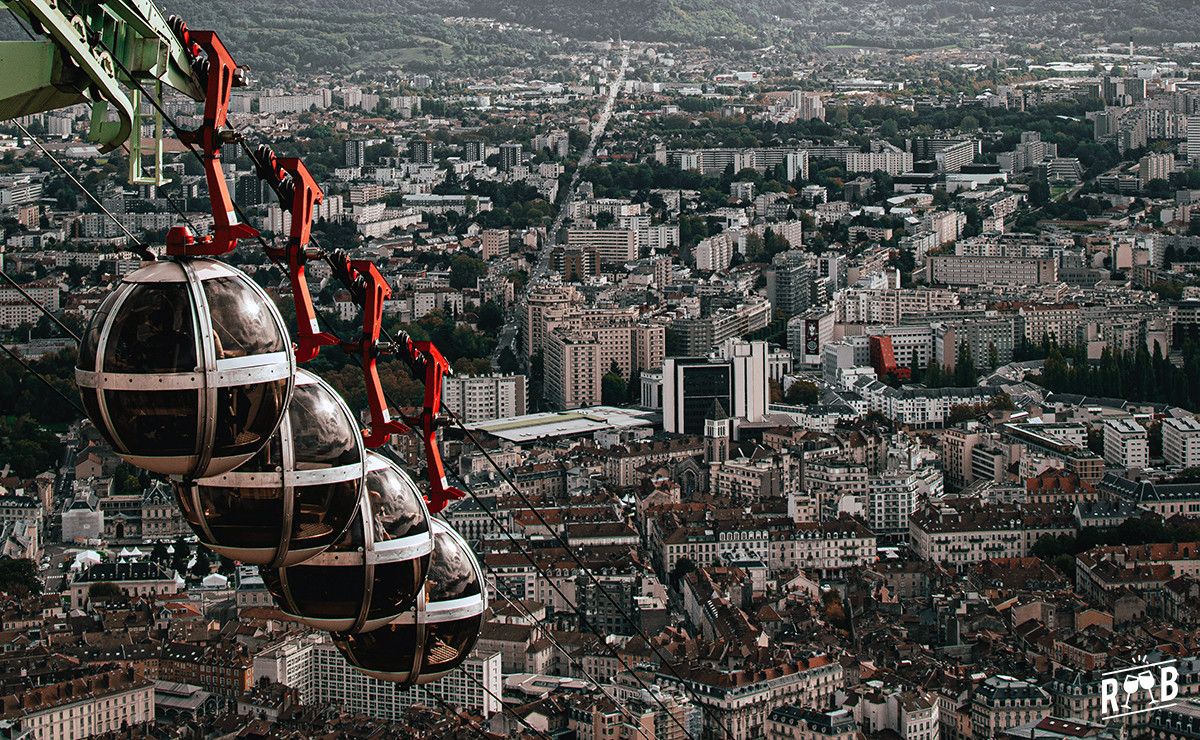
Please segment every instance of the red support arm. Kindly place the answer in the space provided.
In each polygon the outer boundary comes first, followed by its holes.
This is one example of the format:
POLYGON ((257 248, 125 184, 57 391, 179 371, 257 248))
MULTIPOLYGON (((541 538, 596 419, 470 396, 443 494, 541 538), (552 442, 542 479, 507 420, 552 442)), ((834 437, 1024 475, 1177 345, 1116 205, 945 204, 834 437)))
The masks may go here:
POLYGON ((179 132, 181 141, 199 148, 205 172, 214 224, 213 234, 198 236, 182 225, 171 229, 167 238, 167 254, 174 256, 216 256, 226 254, 235 248, 239 239, 256 237, 259 232, 251 226, 238 221, 221 164, 221 146, 227 140, 221 131, 226 124, 232 89, 239 78, 237 65, 214 31, 190 31, 184 23, 179 22, 175 29, 177 36, 193 57, 193 66, 205 87, 203 124, 195 132, 179 132))
POLYGON ((405 417, 404 422, 391 419, 377 368, 383 303, 392 294, 389 286, 374 264, 365 260, 350 260, 348 264, 349 272, 355 282, 361 282, 363 289, 363 334, 358 347, 367 389, 371 419, 370 428, 363 433, 367 447, 376 448, 386 444, 392 434, 409 432, 411 428, 418 428, 423 441, 430 489, 427 501, 430 511, 436 513, 444 509, 450 500, 461 498, 466 494, 448 483, 436 436, 441 413, 441 395, 443 379, 450 373, 450 365, 433 344, 427 341, 414 341, 406 335, 394 350, 407 362, 414 377, 423 381, 425 390, 422 412, 416 417, 405 417))
POLYGON ((281 206, 291 213, 287 247, 267 249, 269 256, 277 262, 286 262, 297 316, 297 340, 295 351, 297 363, 308 362, 317 356, 322 346, 341 345, 341 340, 330 332, 320 332, 305 272, 305 266, 311 255, 309 245, 315 206, 323 200, 323 193, 300 158, 278 158, 265 144, 253 156, 259 176, 268 181, 280 196, 281 206))

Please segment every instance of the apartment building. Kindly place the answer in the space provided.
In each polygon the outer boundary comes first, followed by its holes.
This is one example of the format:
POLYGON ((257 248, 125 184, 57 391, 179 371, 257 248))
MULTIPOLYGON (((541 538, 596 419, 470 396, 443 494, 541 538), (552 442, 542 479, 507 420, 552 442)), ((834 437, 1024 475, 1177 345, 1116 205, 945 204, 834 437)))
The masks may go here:
POLYGON ((877 539, 874 533, 857 520, 849 517, 840 518, 819 523, 812 522, 793 524, 789 527, 771 533, 769 565, 771 569, 799 569, 813 577, 834 578, 843 576, 846 570, 874 562, 877 556, 877 539))
POLYGON ((526 377, 522 375, 487 375, 483 376, 455 376, 446 378, 443 382, 442 401, 444 406, 452 410, 464 421, 470 423, 522 415, 527 412, 526 391, 526 377))
POLYGON ((970 565, 985 559, 1001 557, 1024 557, 1031 554, 1033 545, 1044 535, 1070 535, 1075 533, 1074 519, 1069 509, 1049 509, 1041 507, 1017 507, 1003 504, 989 505, 970 499, 946 499, 941 502, 930 504, 910 516, 909 538, 912 551, 922 560, 949 565, 963 571, 970 565))
POLYGON ((560 409, 569 409, 599 404, 601 400, 602 377, 607 370, 601 362, 601 344, 594 332, 553 330, 549 333, 544 342, 544 400, 560 409))
POLYGON ((912 171, 913 167, 913 156, 912 152, 890 151, 864 153, 856 152, 846 154, 846 171, 852 173, 871 173, 875 171, 883 171, 893 176, 912 171))
POLYGON ((83 677, 25 688, 16 693, 0 697, 0 725, 5 726, 5 736, 30 740, 64 740, 68 738, 82 738, 122 732, 155 721, 155 683, 131 668, 118 668, 83 677))
POLYGON ((330 704, 350 713, 361 713, 383 720, 403 720, 412 705, 439 706, 439 701, 478 712, 487 718, 501 710, 498 698, 502 692, 502 659, 499 652, 476 653, 465 662, 460 670, 429 684, 410 688, 369 677, 349 664, 341 655, 328 636, 323 633, 290 636, 260 652, 254 659, 254 677, 269 679, 298 690, 302 704, 330 704))
POLYGON ((654 678, 656 684, 689 691, 703 711, 704 721, 701 738, 727 737, 731 740, 747 740, 761 736, 768 716, 776 708, 796 704, 814 707, 827 706, 834 693, 844 685, 844 674, 841 664, 830 656, 822 654, 767 666, 731 671, 720 670, 700 665, 685 665, 668 672, 658 672, 654 678))
POLYGON ((1035 684, 1008 676, 1000 675, 987 678, 976 690, 971 699, 970 714, 972 737, 999 737, 1004 730, 1017 726, 1036 722, 1051 714, 1052 700, 1048 692, 1035 684))
POLYGON ((1026 285, 1040 285, 1054 282, 1058 280, 1057 263, 1054 258, 981 257, 950 255, 932 255, 927 260, 927 279, 931 284, 971 286, 993 284, 1026 285))
POLYGON ((482 232, 480 239, 481 255, 484 260, 490 260, 494 258, 507 256, 509 252, 510 231, 506 229, 487 229, 482 232))
POLYGON ((595 253, 601 270, 619 268, 625 264, 638 258, 639 244, 638 231, 630 229, 568 229, 567 247, 595 253))
POLYGON ((1114 467, 1125 469, 1143 469, 1149 466, 1148 435, 1147 430, 1131 418, 1115 418, 1104 421, 1103 438, 1105 462, 1114 467))
POLYGON ((1162 435, 1163 453, 1167 463, 1187 468, 1200 467, 1200 420, 1191 416, 1164 419, 1162 423, 1162 435))

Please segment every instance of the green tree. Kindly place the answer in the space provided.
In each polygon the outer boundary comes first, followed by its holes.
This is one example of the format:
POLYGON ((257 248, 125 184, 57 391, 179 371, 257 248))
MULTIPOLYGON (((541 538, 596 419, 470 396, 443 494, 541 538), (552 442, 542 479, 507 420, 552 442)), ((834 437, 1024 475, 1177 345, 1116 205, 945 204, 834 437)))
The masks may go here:
POLYGON ((477 322, 478 328, 482 331, 490 333, 496 331, 503 325, 504 319, 503 311, 500 308, 494 301, 488 300, 479 309, 477 322))
POLYGON ((1035 206, 1042 206, 1049 202, 1050 196, 1050 188, 1045 179, 1033 179, 1029 184, 1029 190, 1028 197, 1031 204, 1035 206))
POLYGON ((39 595, 42 590, 42 585, 37 573, 37 569, 33 561, 28 559, 18 559, 7 557, 0 557, 0 593, 10 596, 22 597, 29 595, 39 595))
POLYGON ((190 571, 192 576, 198 579, 202 579, 211 573, 211 562, 207 552, 204 548, 199 548, 196 554, 196 558, 190 571))
POLYGON ((451 261, 449 280, 450 287, 459 290, 476 287, 478 279, 486 275, 488 265, 482 260, 468 255, 460 254, 454 256, 451 261))
POLYGON ((620 406, 627 403, 628 384, 615 360, 609 370, 602 378, 601 391, 601 402, 606 405, 620 406))
POLYGON ((817 403, 819 399, 819 387, 808 381, 797 379, 792 382, 788 387, 784 395, 784 399, 788 404, 795 405, 809 405, 817 403))
POLYGON ((964 341, 959 344, 955 370, 955 382, 957 386, 962 387, 974 386, 978 378, 978 373, 970 346, 964 341))

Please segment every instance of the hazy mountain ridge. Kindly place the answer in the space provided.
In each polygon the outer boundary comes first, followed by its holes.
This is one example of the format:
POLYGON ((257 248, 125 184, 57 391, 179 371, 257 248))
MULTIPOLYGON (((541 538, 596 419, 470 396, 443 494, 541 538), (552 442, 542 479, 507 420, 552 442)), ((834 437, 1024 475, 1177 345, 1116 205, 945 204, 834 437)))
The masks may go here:
POLYGON ((586 39, 617 38, 752 47, 791 37, 827 43, 900 48, 916 48, 978 41, 982 33, 1040 41, 1050 29, 1062 36, 1099 34, 1110 40, 1193 40, 1194 32, 1182 21, 1194 7, 1192 0, 1151 0, 1132 6, 1116 0, 1065 0, 1050 6, 1039 0, 1018 0, 1001 3, 991 0, 894 0, 865 7, 853 6, 843 0, 806 0, 797 4, 776 0, 619 0, 608 2, 589 0, 326 0, 319 3, 299 4, 282 0, 189 2, 176 1, 165 6, 168 12, 182 12, 193 26, 218 28, 244 63, 267 70, 369 69, 372 65, 402 65, 408 68, 451 66, 468 68, 474 63, 495 63, 500 54, 526 55, 532 40, 443 23, 446 16, 475 16, 510 21, 586 39))

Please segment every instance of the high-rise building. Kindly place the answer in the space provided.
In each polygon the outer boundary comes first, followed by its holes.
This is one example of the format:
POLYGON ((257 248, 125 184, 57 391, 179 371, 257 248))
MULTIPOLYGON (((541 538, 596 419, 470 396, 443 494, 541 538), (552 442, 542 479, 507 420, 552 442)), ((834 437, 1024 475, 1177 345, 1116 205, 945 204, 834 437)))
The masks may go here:
POLYGON ((511 170, 521 164, 523 157, 523 149, 521 143, 505 143, 500 145, 499 149, 500 161, 500 166, 502 170, 507 171, 511 170))
POLYGON ((601 400, 602 378, 607 369, 602 366, 600 342, 594 333, 584 331, 560 330, 555 329, 546 335, 543 346, 544 370, 544 401, 558 408, 569 409, 599 404, 601 400))
POLYGON ((483 260, 489 260, 496 257, 503 257, 507 256, 509 252, 510 232, 508 229, 489 229, 482 232, 481 237, 481 251, 483 260))
POLYGON ((316 633, 288 637, 255 655, 253 675, 257 679, 266 678, 296 689, 304 705, 328 704, 350 713, 358 713, 384 720, 400 720, 405 718, 410 707, 416 704, 437 707, 442 702, 480 712, 485 718, 502 710, 498 698, 502 692, 501 656, 499 652, 472 655, 461 668, 470 678, 466 678, 457 671, 430 684, 406 688, 398 684, 369 677, 346 661, 326 634, 316 633))
POLYGON ((1163 454, 1168 464, 1189 468, 1200 467, 1200 420, 1191 416, 1165 419, 1162 423, 1162 434, 1163 454))
POLYGON ((414 163, 419 164, 432 164, 434 161, 434 145, 432 141, 427 139, 418 139, 408 142, 409 159, 414 163))
POLYGON ((457 376, 444 378, 442 401, 444 406, 452 410, 466 422, 471 423, 522 415, 527 412, 526 393, 526 379, 524 375, 486 375, 482 376, 457 376))
POLYGON ((826 114, 822 99, 819 94, 810 92, 796 90, 789 93, 789 105, 797 110, 796 119, 805 121, 814 119, 824 121, 826 114))
POLYGON ((366 157, 365 153, 366 145, 366 141, 361 139, 349 139, 344 142, 344 161, 346 166, 351 167, 361 167, 366 165, 366 157))
POLYGON ((835 320, 835 313, 827 308, 815 307, 789 320, 787 326, 787 342, 797 364, 809 366, 819 366, 822 362, 822 352, 825 345, 833 340, 835 320))
POLYGON ((575 288, 568 286, 539 286, 532 289, 526 300, 524 308, 523 334, 526 346, 525 351, 527 356, 531 357, 542 351, 545 337, 552 322, 560 321, 583 302, 583 297, 575 288))
POLYGON ((1193 165, 1200 163, 1200 115, 1192 115, 1187 118, 1186 131, 1185 153, 1187 161, 1193 165))
POLYGON ((1169 180, 1170 176, 1175 170, 1175 160, 1174 155, 1167 153, 1151 153, 1142 157, 1139 162, 1139 182, 1143 189, 1152 181, 1157 180, 1169 180))
POLYGON ((469 140, 464 143, 464 160, 467 162, 483 162, 486 158, 486 142, 479 140, 469 140))
POLYGON ((716 403, 734 419, 757 421, 765 416, 769 395, 768 372, 768 347, 766 342, 731 340, 722 349, 722 356, 717 358, 697 357, 667 357, 663 363, 662 391, 664 427, 667 432, 701 435, 705 428, 705 422, 716 403))
POLYGON ((773 311, 791 317, 807 309, 810 305, 811 277, 806 253, 798 250, 790 250, 778 254, 773 258, 771 268, 765 271, 767 296, 772 306, 773 311))
POLYGON ((1149 463, 1147 430, 1131 418, 1106 419, 1104 426, 1103 439, 1105 462, 1113 466, 1126 469, 1130 468, 1145 469, 1149 463))

